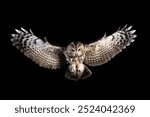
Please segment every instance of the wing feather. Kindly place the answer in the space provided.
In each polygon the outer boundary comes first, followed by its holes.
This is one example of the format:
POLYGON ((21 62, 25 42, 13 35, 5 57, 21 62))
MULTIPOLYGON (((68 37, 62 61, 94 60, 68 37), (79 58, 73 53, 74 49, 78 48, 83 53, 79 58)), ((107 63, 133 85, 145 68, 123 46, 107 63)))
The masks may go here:
POLYGON ((16 29, 17 34, 12 34, 12 36, 13 38, 11 39, 13 47, 14 46, 23 53, 24 53, 24 55, 31 59, 36 63, 40 65, 42 67, 54 69, 60 68, 63 63, 64 63, 65 59, 63 53, 63 48, 61 47, 51 45, 47 40, 44 41, 39 38, 33 34, 33 33, 30 29, 30 32, 26 31, 25 29, 21 28, 21 30, 18 30, 16 29))
POLYGON ((120 29, 116 32, 109 36, 105 36, 99 40, 93 43, 91 43, 88 45, 86 45, 85 50, 86 50, 84 63, 90 66, 96 66, 101 65, 108 62, 112 58, 117 54, 123 50, 121 49, 125 49, 127 45, 128 47, 132 41, 133 42, 135 37, 137 36, 134 34, 136 30, 129 30, 133 27, 131 26, 127 28, 126 29, 126 25, 124 28, 120 29))

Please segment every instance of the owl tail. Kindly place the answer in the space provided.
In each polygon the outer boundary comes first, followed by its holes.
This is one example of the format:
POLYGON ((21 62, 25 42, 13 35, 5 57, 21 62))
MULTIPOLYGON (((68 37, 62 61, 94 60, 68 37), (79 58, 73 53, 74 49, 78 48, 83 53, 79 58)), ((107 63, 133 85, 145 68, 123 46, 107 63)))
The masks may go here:
POLYGON ((80 79, 84 79, 90 76, 91 76, 92 72, 88 69, 88 67, 84 65, 84 71, 83 72, 79 72, 75 73, 70 72, 69 67, 67 69, 65 75, 65 77, 71 80, 75 80, 76 81, 80 79))

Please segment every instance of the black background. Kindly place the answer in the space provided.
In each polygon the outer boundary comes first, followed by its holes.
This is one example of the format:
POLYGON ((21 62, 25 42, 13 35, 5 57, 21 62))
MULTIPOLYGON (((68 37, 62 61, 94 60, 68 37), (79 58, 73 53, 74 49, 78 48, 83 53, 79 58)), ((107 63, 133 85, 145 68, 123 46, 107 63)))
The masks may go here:
POLYGON ((149 91, 150 87, 149 82, 149 46, 148 39, 149 41, 148 7, 144 3, 120 2, 112 3, 108 2, 106 3, 102 2, 96 3, 60 3, 41 3, 37 5, 36 3, 32 4, 29 2, 25 1, 18 4, 13 3, 11 6, 7 6, 3 9, 3 13, 1 29, 1 45, 1 59, 0 96, 1 99, 148 99, 149 91), (98 67, 89 67, 93 73, 92 76, 86 79, 77 81, 77 82, 69 80, 64 77, 66 66, 59 70, 49 70, 40 67, 27 58, 12 46, 10 40, 12 33, 15 33, 14 29, 22 27, 26 29, 31 29, 38 37, 43 38, 46 36, 49 42, 55 45, 61 46, 65 46, 72 41, 77 40, 87 43, 94 41, 103 36, 105 32, 109 35, 116 31, 120 26, 122 27, 126 24, 133 25, 133 29, 137 30, 136 34, 138 35, 135 42, 133 43, 114 58, 106 64, 98 67))

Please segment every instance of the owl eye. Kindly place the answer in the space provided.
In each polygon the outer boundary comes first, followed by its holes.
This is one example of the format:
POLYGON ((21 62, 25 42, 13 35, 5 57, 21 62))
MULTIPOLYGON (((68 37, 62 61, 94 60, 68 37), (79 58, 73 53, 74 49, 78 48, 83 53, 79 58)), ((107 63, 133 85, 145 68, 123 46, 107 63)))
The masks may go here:
POLYGON ((74 50, 76 49, 71 49, 72 52, 76 51, 74 50))

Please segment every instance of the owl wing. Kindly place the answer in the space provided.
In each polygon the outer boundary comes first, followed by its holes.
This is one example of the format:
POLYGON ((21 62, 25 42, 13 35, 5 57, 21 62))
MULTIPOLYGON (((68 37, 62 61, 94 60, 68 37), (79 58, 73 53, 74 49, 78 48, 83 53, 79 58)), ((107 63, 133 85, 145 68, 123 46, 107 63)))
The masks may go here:
POLYGON ((96 66, 101 65, 105 63, 106 63, 117 54, 123 50, 121 49, 125 49, 127 45, 128 47, 132 41, 133 42, 135 37, 137 36, 133 33, 137 30, 129 30, 133 27, 131 26, 127 28, 126 29, 126 25, 124 28, 120 29, 114 33, 112 35, 108 36, 105 35, 104 37, 97 41, 93 43, 91 43, 88 45, 86 45, 85 50, 86 50, 84 63, 90 66, 96 66))
POLYGON ((14 46, 23 53, 24 53, 24 55, 31 59, 36 63, 43 67, 47 68, 56 69, 61 67, 62 63, 66 63, 63 61, 65 61, 63 53, 63 48, 61 47, 51 45, 46 39, 44 40, 42 40, 33 34, 31 30, 29 31, 31 32, 26 31, 25 29, 21 28, 21 31, 16 29, 17 34, 12 34, 12 38, 13 37, 11 40, 13 44, 12 45, 14 46))

